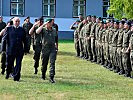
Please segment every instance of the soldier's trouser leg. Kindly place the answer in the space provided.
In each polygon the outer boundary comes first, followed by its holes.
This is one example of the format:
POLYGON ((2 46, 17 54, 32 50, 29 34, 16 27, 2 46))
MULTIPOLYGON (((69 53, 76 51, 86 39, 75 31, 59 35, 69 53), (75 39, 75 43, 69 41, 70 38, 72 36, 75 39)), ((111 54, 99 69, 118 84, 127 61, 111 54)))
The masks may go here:
POLYGON ((34 62, 34 67, 36 70, 39 66, 39 63, 41 51, 42 47, 41 44, 37 44, 39 45, 35 45, 34 58, 33 56, 34 62))
POLYGON ((75 44, 76 56, 80 56, 80 50, 79 45, 79 41, 75 41, 75 44))
POLYGON ((113 58, 112 56, 113 60, 112 65, 113 66, 113 70, 116 70, 116 65, 117 61, 116 57, 117 51, 117 47, 113 47, 112 49, 113 53, 113 58))
POLYGON ((29 53, 31 44, 31 37, 26 37, 27 49, 28 54, 29 53))
POLYGON ((52 52, 50 54, 50 77, 53 77, 55 74, 55 65, 56 55, 56 51, 52 50, 52 52))
POLYGON ((101 65, 105 64, 104 63, 104 50, 102 44, 100 47, 100 54, 101 58, 100 56, 101 65))
POLYGON ((109 50, 110 58, 110 69, 113 70, 113 48, 110 44, 109 46, 109 50))
POLYGON ((122 57, 123 65, 125 72, 126 77, 127 76, 130 76, 131 68, 130 60, 130 56, 129 53, 126 53, 127 48, 124 48, 122 57))
POLYGON ((96 61, 96 57, 95 46, 95 39, 93 38, 91 38, 91 49, 93 56, 93 61, 95 62, 96 61))
POLYGON ((100 50, 100 46, 99 44, 97 49, 98 49, 97 59, 97 63, 100 63, 101 62, 100 57, 101 59, 100 50))
POLYGON ((104 67, 108 66, 107 65, 107 44, 105 42, 103 46, 104 48, 104 67))
POLYGON ((131 78, 133 78, 133 50, 131 50, 130 55, 131 67, 132 69, 131 74, 131 78))
POLYGON ((0 73, 4 74, 6 66, 6 52, 2 52, 1 57, 1 66, 2 72, 0 73))
POLYGON ((89 40, 91 39, 87 40, 87 49, 89 57, 89 60, 92 60, 92 56, 91 45, 91 40, 89 40))
POLYGON ((117 59, 119 70, 120 68, 120 73, 118 74, 124 74, 124 70, 122 62, 122 51, 121 53, 122 47, 118 47, 117 52, 118 56, 117 54, 117 59))
POLYGON ((85 55, 85 59, 88 59, 88 55, 87 44, 87 39, 84 39, 84 45, 85 55))
POLYGON ((96 59, 97 61, 98 51, 98 43, 97 42, 99 41, 95 40, 95 47, 96 59))
POLYGON ((43 51, 42 54, 42 76, 44 79, 47 69, 47 67, 49 59, 50 57, 50 76, 54 76, 55 74, 55 66, 56 54, 56 50, 50 50, 50 48, 46 49, 41 51, 43 51))
POLYGON ((83 51, 83 43, 81 37, 79 42, 80 46, 79 44, 80 48, 80 57, 83 57, 84 56, 83 51))

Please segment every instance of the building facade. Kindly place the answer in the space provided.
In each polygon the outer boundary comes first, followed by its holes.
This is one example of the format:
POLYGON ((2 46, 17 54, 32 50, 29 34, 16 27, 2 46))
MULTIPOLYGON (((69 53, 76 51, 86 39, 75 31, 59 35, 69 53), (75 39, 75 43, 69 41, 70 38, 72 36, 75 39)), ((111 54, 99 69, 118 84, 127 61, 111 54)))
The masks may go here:
MULTIPOLYGON (((21 17, 22 20, 27 16, 30 16, 31 18, 31 20, 34 24, 34 18, 36 18, 40 16, 49 17, 54 17, 56 22, 59 26, 59 37, 63 39, 67 38, 66 39, 72 38, 72 35, 73 31, 69 29, 70 25, 77 19, 79 13, 82 13, 84 16, 89 15, 94 15, 104 17, 108 17, 106 11, 109 7, 109 0, 0 0, 0 15, 5 17, 4 21, 8 20, 9 17, 13 16, 17 16, 21 17)), ((20 21, 22 22, 24 21, 20 21)))

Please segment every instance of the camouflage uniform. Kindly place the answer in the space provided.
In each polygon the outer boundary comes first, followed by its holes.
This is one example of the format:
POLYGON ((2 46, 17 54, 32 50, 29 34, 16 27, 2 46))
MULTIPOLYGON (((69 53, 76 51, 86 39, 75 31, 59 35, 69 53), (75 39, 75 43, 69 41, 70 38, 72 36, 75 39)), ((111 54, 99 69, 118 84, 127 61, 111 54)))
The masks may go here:
POLYGON ((122 47, 123 47, 122 59, 123 65, 125 72, 125 76, 130 76, 131 67, 130 64, 130 57, 129 53, 126 52, 127 49, 129 45, 129 40, 131 36, 131 34, 130 30, 125 29, 127 30, 124 31, 123 38, 123 43, 122 47))
POLYGON ((91 39, 91 49, 93 56, 93 62, 96 62, 96 57, 95 44, 95 32, 96 26, 96 22, 93 22, 91 28, 91 35, 90 33, 91 39))
POLYGON ((86 43, 85 42, 86 46, 86 49, 88 53, 88 56, 89 60, 92 60, 92 56, 91 47, 91 40, 90 35, 92 22, 89 22, 85 27, 85 35, 86 41, 85 39, 86 43))
POLYGON ((123 37, 123 33, 124 29, 119 29, 119 32, 117 46, 117 56, 118 66, 120 70, 120 73, 118 74, 124 74, 124 70, 122 62, 122 47, 123 37))

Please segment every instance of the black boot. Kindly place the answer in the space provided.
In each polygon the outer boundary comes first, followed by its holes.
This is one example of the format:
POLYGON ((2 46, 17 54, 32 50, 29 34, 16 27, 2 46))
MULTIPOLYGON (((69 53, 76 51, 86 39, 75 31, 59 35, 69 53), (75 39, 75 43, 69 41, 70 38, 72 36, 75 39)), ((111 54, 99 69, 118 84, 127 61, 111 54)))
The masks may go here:
POLYGON ((35 68, 35 73, 33 74, 37 74, 38 70, 39 69, 35 68))
POLYGON ((9 77, 9 74, 7 74, 5 78, 6 79, 10 78, 9 77))
POLYGON ((5 71, 5 69, 2 69, 2 70, 1 74, 4 75, 5 71))
POLYGON ((50 81, 51 83, 55 83, 54 76, 50 76, 50 81))
POLYGON ((45 80, 46 76, 45 78, 45 75, 42 75, 41 79, 42 77, 42 80, 45 80))
POLYGON ((124 75, 126 77, 131 77, 131 76, 130 72, 126 71, 124 75))
POLYGON ((121 75, 125 74, 125 71, 123 70, 119 70, 121 71, 117 74, 121 75))

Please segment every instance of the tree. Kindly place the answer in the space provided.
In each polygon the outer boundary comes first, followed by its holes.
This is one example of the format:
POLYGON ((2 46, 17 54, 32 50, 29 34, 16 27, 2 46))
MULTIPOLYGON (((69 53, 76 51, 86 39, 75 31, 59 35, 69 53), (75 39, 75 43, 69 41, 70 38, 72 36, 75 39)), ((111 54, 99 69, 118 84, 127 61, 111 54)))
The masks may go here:
POLYGON ((133 0, 110 0, 110 7, 108 11, 106 12, 109 14, 113 14, 114 16, 114 18, 121 19, 124 17, 128 18, 129 19, 133 19, 133 0))

